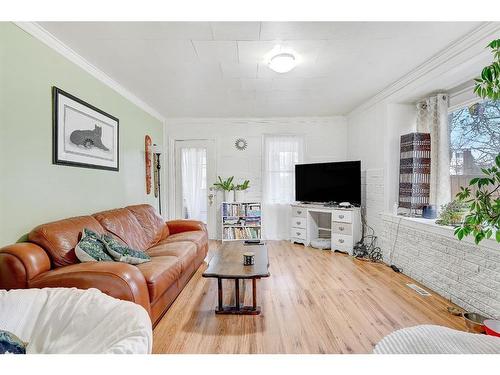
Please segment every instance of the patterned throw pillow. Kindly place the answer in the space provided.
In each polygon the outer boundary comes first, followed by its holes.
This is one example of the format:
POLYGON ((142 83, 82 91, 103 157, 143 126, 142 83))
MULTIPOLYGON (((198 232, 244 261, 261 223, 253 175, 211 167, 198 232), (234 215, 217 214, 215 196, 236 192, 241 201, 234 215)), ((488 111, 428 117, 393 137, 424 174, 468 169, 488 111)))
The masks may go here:
POLYGON ((101 234, 99 234, 95 232, 94 231, 87 228, 84 228, 82 232, 82 237, 86 236, 90 236, 101 239, 101 234))
POLYGON ((101 238, 106 247, 107 252, 117 261, 128 263, 134 265, 150 261, 151 258, 145 253, 141 251, 135 250, 123 245, 109 235, 103 235, 101 238))
POLYGON ((7 331, 0 330, 0 354, 26 354, 26 347, 28 345, 13 334, 7 331))
POLYGON ((82 237, 80 241, 75 248, 75 253, 78 259, 82 262, 105 261, 113 261, 113 259, 110 255, 106 253, 106 248, 102 240, 100 235, 90 230, 85 228, 82 233, 82 237))

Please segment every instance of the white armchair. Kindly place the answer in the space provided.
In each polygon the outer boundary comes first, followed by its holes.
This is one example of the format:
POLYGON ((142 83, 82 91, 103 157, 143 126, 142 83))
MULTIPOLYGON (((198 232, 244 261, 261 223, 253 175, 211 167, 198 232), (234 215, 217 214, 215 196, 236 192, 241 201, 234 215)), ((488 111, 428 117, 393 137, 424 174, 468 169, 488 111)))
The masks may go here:
POLYGON ((45 289, 0 290, 0 330, 10 331, 28 344, 27 353, 83 353, 87 354, 108 353, 126 353, 149 354, 152 350, 152 327, 150 317, 143 307, 134 303, 113 298, 95 289, 82 290, 74 288, 43 288, 45 289))

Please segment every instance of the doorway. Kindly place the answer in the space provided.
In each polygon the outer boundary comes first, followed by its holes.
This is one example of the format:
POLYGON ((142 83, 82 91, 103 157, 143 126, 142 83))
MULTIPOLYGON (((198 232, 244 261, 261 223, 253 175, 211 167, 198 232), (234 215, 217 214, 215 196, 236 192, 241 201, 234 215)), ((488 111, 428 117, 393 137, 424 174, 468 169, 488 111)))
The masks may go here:
POLYGON ((175 217, 185 219, 199 220, 207 224, 209 234, 209 238, 216 238, 216 197, 212 185, 215 181, 216 176, 215 161, 215 142, 212 140, 175 140, 175 217))

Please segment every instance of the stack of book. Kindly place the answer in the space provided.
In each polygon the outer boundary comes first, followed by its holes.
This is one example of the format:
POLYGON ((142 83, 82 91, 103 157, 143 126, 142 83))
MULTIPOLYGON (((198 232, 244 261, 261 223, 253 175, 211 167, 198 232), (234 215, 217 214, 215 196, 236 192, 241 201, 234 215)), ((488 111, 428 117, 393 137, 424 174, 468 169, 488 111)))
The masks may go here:
POLYGON ((252 204, 248 204, 246 207, 246 215, 244 216, 251 216, 260 217, 261 215, 261 208, 260 203, 256 203, 252 204))
POLYGON ((253 216, 249 217, 245 217, 247 218, 241 220, 242 225, 247 226, 260 226, 261 224, 261 220, 260 216, 253 216))
POLYGON ((240 219, 237 217, 228 216, 223 218, 223 225, 239 225, 240 223, 240 219))

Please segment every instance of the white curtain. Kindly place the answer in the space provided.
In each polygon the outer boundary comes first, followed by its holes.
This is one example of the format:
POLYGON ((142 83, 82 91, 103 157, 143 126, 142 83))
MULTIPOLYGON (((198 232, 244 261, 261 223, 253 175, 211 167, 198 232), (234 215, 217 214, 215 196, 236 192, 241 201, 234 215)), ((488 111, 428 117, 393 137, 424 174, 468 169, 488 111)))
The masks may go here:
POLYGON ((207 223, 207 211, 206 172, 206 148, 181 148, 181 165, 182 191, 184 218, 195 219, 207 223))
POLYGON ((287 204, 295 201, 295 164, 302 162, 303 158, 303 137, 287 135, 280 135, 278 136, 265 136, 264 144, 265 152, 265 179, 264 198, 266 203, 278 203, 287 204))
POLYGON ((446 94, 441 93, 434 96, 431 96, 417 103, 417 132, 431 133, 431 167, 430 190, 430 204, 435 204, 439 210, 441 205, 448 203, 451 199, 450 172, 449 140, 448 119, 449 96, 446 94))
POLYGON ((299 136, 289 135, 270 135, 264 137, 264 175, 263 206, 264 210, 263 217, 263 232, 266 239, 287 239, 289 235, 290 208, 289 204, 295 201, 295 164, 303 162, 303 138, 299 136))

